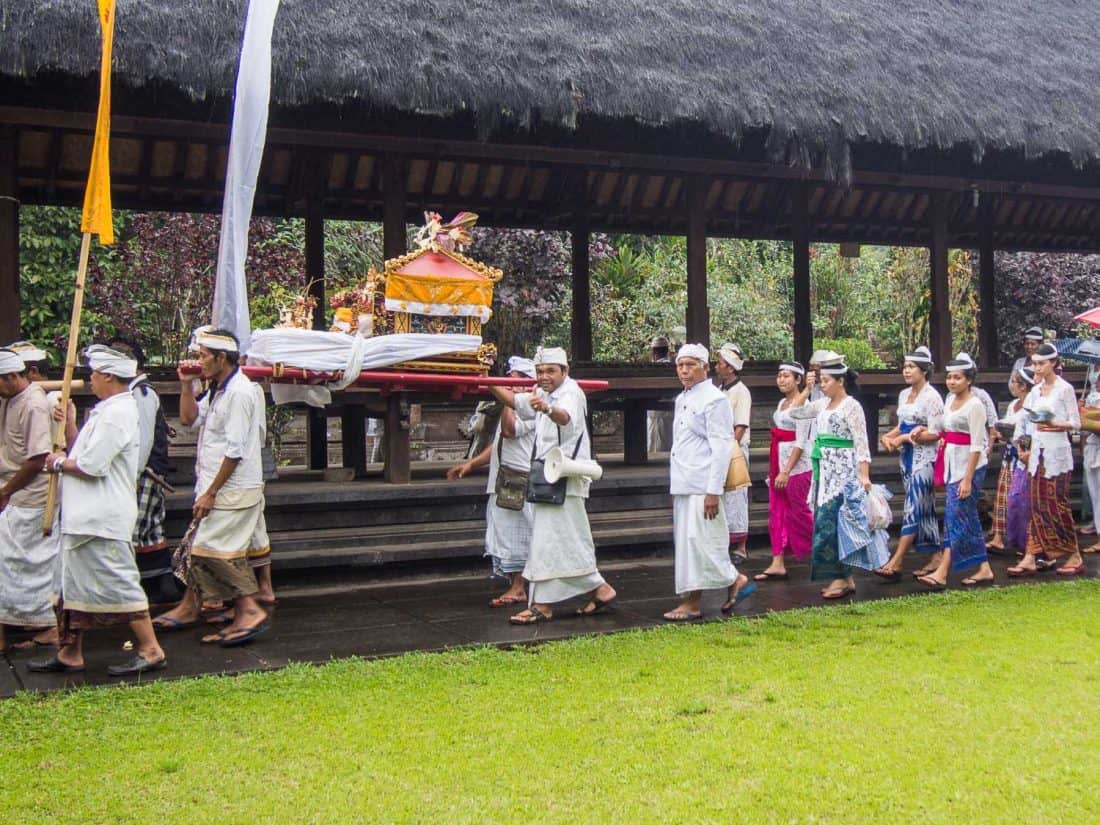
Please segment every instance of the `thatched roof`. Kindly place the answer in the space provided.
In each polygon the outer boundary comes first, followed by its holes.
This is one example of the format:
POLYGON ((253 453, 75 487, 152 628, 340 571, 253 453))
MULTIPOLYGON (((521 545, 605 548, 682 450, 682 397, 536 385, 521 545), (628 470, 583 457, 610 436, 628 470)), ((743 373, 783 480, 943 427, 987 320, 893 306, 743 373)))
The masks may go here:
MULTIPOLYGON (((967 148, 976 161, 992 150, 1068 156, 1078 166, 1100 160, 1100 31, 1092 4, 1075 0, 929 0, 904 4, 893 0, 663 0, 659 2, 572 0, 418 0, 284 0, 275 25, 273 100, 287 107, 329 102, 363 111, 473 117, 483 138, 512 121, 522 126, 633 122, 662 126, 690 123, 737 144, 746 134, 765 135, 771 159, 807 165, 823 163, 845 178, 851 146, 867 142, 909 150, 967 148)), ((195 99, 224 99, 233 89, 245 0, 118 0, 115 71, 117 89, 127 86, 178 89, 195 99)), ((35 82, 42 77, 92 77, 98 68, 98 27, 92 0, 0 0, 0 80, 35 82)))

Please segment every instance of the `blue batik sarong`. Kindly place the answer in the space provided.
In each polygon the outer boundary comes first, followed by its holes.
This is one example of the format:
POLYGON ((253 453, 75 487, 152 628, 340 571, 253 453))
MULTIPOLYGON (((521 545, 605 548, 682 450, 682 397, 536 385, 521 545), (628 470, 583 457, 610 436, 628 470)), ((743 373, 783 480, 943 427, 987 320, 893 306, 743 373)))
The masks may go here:
MULTIPOLYGON (((901 474, 905 491, 904 510, 900 536, 916 535, 912 550, 924 553, 932 553, 940 551, 943 545, 935 509, 934 467, 930 464, 914 473, 913 468, 913 446, 904 443, 901 447, 901 474)), ((899 427, 902 434, 907 434, 917 425, 907 422, 900 422, 899 427)))
POLYGON ((969 568, 988 561, 985 539, 978 513, 978 505, 987 467, 976 468, 972 481, 970 497, 962 500, 958 498, 959 481, 947 484, 946 495, 945 528, 946 535, 945 546, 951 549, 952 568, 957 571, 969 568))
POLYGON ((885 565, 889 558, 886 530, 870 530, 866 507, 866 493, 858 481, 849 479, 839 496, 816 508, 814 522, 813 549, 811 560, 811 580, 847 578, 855 569, 874 570, 885 565))

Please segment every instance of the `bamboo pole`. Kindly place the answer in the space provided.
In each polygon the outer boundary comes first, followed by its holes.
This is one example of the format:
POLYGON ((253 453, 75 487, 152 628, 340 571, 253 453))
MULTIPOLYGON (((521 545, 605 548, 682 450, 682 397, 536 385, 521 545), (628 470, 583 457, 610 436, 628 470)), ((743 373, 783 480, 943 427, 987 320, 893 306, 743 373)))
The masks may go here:
MULTIPOLYGON (((76 362, 86 276, 90 250, 91 232, 84 232, 82 237, 70 325, 67 352, 61 388, 60 406, 66 413, 55 426, 53 444, 54 453, 67 447, 65 435, 67 415, 73 382, 72 378, 76 362)), ((58 503, 59 483, 60 474, 51 474, 43 520, 43 536, 50 536, 58 503)))

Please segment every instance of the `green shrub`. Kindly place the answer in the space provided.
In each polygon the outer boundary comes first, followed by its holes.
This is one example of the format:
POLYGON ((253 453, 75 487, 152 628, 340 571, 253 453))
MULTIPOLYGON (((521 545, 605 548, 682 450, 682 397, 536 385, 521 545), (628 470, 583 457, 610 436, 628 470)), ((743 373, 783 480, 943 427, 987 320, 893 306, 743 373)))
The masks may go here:
POLYGON ((885 369, 887 365, 874 350, 869 342, 855 338, 838 338, 834 339, 822 338, 814 338, 814 349, 827 349, 832 350, 845 356, 845 363, 850 367, 857 370, 874 369, 885 369))

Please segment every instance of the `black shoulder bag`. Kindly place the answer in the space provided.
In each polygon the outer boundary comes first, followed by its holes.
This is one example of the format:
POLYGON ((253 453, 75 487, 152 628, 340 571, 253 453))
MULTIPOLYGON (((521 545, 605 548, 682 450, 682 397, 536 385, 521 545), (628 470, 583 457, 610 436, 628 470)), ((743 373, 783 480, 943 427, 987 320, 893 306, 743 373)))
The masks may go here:
MULTIPOLYGON (((536 458, 537 445, 538 441, 537 436, 532 449, 531 468, 528 479, 526 501, 533 503, 540 503, 558 505, 563 505, 565 500, 568 478, 564 477, 553 483, 547 481, 545 475, 545 460, 536 458)), ((585 428, 579 436, 571 458, 575 459, 588 428, 585 428)), ((559 425, 558 430, 558 444, 561 445, 561 429, 559 425)))

